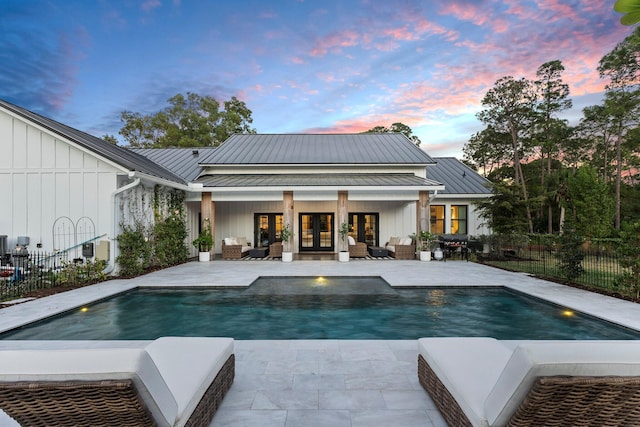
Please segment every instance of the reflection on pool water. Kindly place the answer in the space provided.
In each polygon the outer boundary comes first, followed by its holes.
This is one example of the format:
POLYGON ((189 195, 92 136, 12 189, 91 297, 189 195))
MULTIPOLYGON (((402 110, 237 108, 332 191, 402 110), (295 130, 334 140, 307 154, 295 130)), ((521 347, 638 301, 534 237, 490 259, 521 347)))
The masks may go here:
POLYGON ((111 340, 154 339, 160 336, 227 336, 239 339, 413 339, 432 336, 487 336, 505 340, 512 339, 640 339, 640 333, 602 321, 586 315, 502 288, 428 288, 394 289, 378 278, 272 278, 261 278, 249 288, 151 289, 138 289, 2 335, 1 339, 70 339, 111 340))

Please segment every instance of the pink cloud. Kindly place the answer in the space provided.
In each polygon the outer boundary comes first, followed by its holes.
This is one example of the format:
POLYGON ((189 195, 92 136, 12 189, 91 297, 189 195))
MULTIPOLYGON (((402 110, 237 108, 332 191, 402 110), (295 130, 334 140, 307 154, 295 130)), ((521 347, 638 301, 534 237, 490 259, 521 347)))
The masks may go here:
POLYGON ((410 41, 414 41, 420 38, 413 32, 409 30, 408 25, 404 25, 403 27, 383 30, 383 34, 391 37, 395 40, 410 41))
POLYGON ((334 32, 321 39, 317 40, 315 45, 311 50, 310 55, 315 57, 324 56, 329 52, 334 53, 338 53, 342 51, 342 48, 358 45, 359 35, 353 31, 349 30, 342 30, 344 31, 334 32))

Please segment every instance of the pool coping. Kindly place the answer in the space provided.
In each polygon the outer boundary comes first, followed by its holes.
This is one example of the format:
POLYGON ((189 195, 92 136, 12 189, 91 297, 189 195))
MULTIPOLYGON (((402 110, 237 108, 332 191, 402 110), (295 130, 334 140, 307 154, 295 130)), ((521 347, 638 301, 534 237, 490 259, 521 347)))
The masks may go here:
POLYGON ((115 279, 14 305, 0 309, 0 333, 104 299, 137 288, 170 287, 248 287, 258 276, 381 276, 390 286, 399 288, 422 287, 503 287, 614 323, 640 332, 640 304, 635 303, 535 278, 523 273, 510 272, 479 264, 463 262, 434 262, 426 263, 415 261, 370 261, 342 263, 335 261, 296 261, 293 269, 278 262, 260 262, 215 261, 208 263, 192 262, 131 279, 115 279), (472 278, 475 283, 469 283, 465 278, 472 278))

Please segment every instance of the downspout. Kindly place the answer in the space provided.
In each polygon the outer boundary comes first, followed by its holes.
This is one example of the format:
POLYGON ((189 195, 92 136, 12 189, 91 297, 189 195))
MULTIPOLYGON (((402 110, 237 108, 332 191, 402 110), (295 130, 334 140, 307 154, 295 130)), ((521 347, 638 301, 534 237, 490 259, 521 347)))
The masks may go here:
MULTIPOLYGON (((141 178, 137 177, 134 181, 122 187, 115 190, 111 195, 112 202, 113 208, 113 228, 112 241, 114 242, 112 250, 110 250, 109 263, 108 267, 102 272, 105 274, 110 274, 115 268, 115 260, 116 238, 118 230, 118 211, 116 201, 118 195, 126 191, 139 185, 141 181, 141 178)), ((135 171, 129 171, 128 176, 131 180, 135 175, 135 171)))
POLYGON ((429 197, 428 203, 431 204, 431 203, 435 198, 436 196, 437 198, 438 190, 434 190, 433 196, 429 197))

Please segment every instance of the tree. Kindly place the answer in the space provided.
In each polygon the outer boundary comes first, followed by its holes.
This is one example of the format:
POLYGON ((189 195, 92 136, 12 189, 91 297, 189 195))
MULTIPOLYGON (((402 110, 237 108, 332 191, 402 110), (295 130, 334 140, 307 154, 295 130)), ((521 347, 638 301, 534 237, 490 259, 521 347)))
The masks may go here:
POLYGON ((117 138, 113 135, 109 134, 106 134, 102 136, 102 138, 103 140, 108 142, 114 145, 117 145, 118 143, 118 142, 117 138))
POLYGON ((468 142, 463 148, 464 161, 474 164, 477 168, 482 170, 482 174, 486 176, 492 173, 496 169, 509 162, 511 158, 510 151, 510 134, 497 132, 492 126, 488 126, 487 128, 473 135, 468 142))
POLYGON ((389 128, 382 126, 377 126, 362 133, 400 133, 404 135, 417 146, 420 146, 421 140, 415 135, 413 135, 413 131, 409 126, 399 122, 397 122, 392 124, 389 128))
MULTIPOLYGON (((561 142, 566 136, 568 127, 566 121, 558 119, 556 115, 572 107, 572 102, 569 98, 569 86, 562 81, 562 73, 565 69, 560 60, 554 60, 541 65, 536 73, 537 79, 534 84, 539 100, 536 106, 536 117, 534 123, 536 130, 536 137, 540 150, 540 157, 543 161, 546 155, 546 174, 544 162, 542 162, 541 186, 545 185, 545 175, 552 175, 552 160, 559 153, 561 142)), ((553 207, 551 203, 547 204, 548 232, 553 233, 553 207)))
POLYGON ((250 126, 252 122, 251 112, 243 102, 234 97, 224 103, 224 110, 220 110, 220 102, 209 96, 202 96, 188 92, 186 97, 181 94, 176 95, 168 100, 170 106, 154 114, 145 115, 135 112, 125 111, 121 112, 121 120, 124 124, 119 133, 131 147, 184 147, 217 146, 235 133, 256 133, 250 126))
POLYGON ((610 194, 608 186, 599 178, 594 168, 584 165, 568 178, 566 205, 572 216, 575 229, 578 234, 587 238, 600 238, 608 236, 612 229, 614 213, 614 202, 610 194))
POLYGON ((640 92, 639 88, 640 74, 640 28, 636 28, 636 30, 600 60, 598 70, 602 78, 607 78, 609 82, 606 87, 605 100, 605 107, 610 114, 616 151, 616 208, 615 225, 616 229, 620 229, 621 221, 621 187, 623 164, 623 145, 627 132, 638 125, 637 119, 640 102, 640 92))
POLYGON ((533 232, 533 223, 528 198, 527 186, 522 171, 521 159, 529 150, 526 139, 530 132, 535 102, 535 94, 531 83, 523 78, 517 80, 510 76, 506 76, 497 80, 493 88, 488 91, 482 101, 482 105, 486 108, 477 114, 478 119, 488 126, 492 126, 498 133, 506 133, 510 136, 511 148, 511 156, 514 173, 514 184, 519 187, 519 191, 524 203, 529 232, 533 232))

